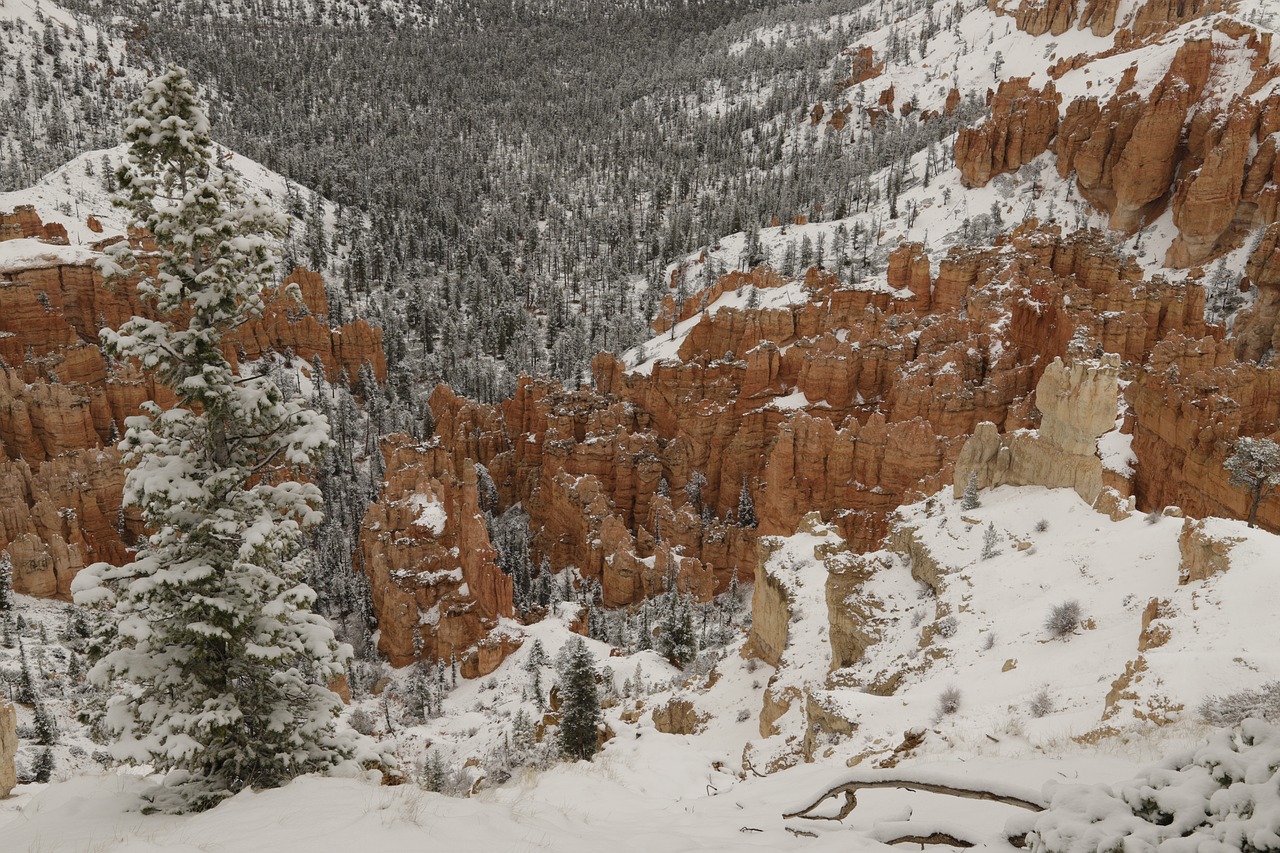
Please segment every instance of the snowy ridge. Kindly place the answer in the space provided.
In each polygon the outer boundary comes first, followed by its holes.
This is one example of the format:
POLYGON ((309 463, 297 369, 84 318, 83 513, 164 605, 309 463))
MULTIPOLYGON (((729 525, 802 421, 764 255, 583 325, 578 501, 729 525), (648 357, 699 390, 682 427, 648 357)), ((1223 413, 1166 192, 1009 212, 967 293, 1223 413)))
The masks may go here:
MULTIPOLYGON (((67 229, 69 242, 74 245, 88 245, 113 237, 125 236, 127 212, 113 206, 108 176, 119 166, 126 149, 123 144, 112 148, 86 152, 46 175, 30 188, 0 193, 0 211, 10 211, 22 205, 32 205, 45 223, 59 223, 67 229), (100 231, 92 230, 87 222, 91 216, 102 226, 100 231)), ((312 192, 242 155, 222 149, 218 167, 235 173, 246 190, 260 196, 279 212, 287 216, 290 223, 289 240, 298 241, 306 238, 308 225, 299 209, 310 203, 312 192)), ((323 201, 327 226, 332 227, 335 209, 331 202, 323 201)))

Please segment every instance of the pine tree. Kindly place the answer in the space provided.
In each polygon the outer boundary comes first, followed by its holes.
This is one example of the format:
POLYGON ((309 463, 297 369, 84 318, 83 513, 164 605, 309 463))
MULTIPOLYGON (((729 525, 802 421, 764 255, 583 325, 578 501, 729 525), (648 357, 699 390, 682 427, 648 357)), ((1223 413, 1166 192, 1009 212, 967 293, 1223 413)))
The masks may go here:
POLYGON ((56 744, 59 738, 59 733, 56 721, 53 715, 47 708, 43 702, 36 702, 34 721, 37 744, 48 746, 56 744))
POLYGON ((47 783, 51 781, 53 772, 56 768, 56 764, 51 749, 46 746, 37 756, 33 766, 34 781, 38 783, 47 783))
POLYGON ((962 510, 972 510, 981 506, 981 501, 979 497, 979 493, 978 480, 976 472, 971 472, 962 496, 961 503, 962 510))
POLYGON ((2 551, 0 555, 0 612, 7 612, 13 608, 12 562, 8 551, 2 551))
POLYGON ((562 688, 563 703, 561 707, 560 742, 562 752, 567 758, 590 760, 598 748, 597 728, 601 718, 601 713, 595 678, 595 660, 581 637, 574 637, 567 643, 562 688))
POLYGON ((999 536, 992 522, 988 526, 984 532, 984 536, 981 554, 981 559, 986 560, 998 555, 999 536))
POLYGON ((1245 490, 1249 497, 1247 520, 1249 528, 1255 526, 1259 506, 1280 483, 1280 445, 1269 439, 1263 438, 1241 437, 1235 442, 1231 456, 1224 462, 1224 468, 1229 474, 1231 483, 1245 490))
POLYGON ((738 502, 737 513, 738 524, 743 527, 755 528, 758 523, 754 507, 754 503, 744 474, 738 502))
POLYGON ((325 684, 342 673, 351 648, 337 645, 327 621, 310 611, 316 594, 302 582, 308 564, 302 552, 303 528, 321 521, 319 487, 294 481, 289 473, 313 465, 330 446, 327 421, 296 401, 288 404, 268 377, 237 377, 224 351, 224 335, 262 314, 264 292, 277 271, 271 240, 284 232, 282 220, 259 200, 245 195, 233 173, 216 170, 206 113, 185 71, 172 64, 143 90, 124 129, 129 151, 117 174, 122 205, 156 241, 155 271, 124 242, 102 264, 110 282, 138 274, 138 291, 157 319, 133 318, 117 331, 103 330, 103 344, 114 357, 135 359, 177 394, 173 409, 145 403, 144 414, 125 421, 126 504, 138 506, 150 535, 127 566, 96 564, 78 575, 73 587, 78 603, 111 607, 115 618, 104 620, 90 677, 98 685, 116 687, 102 719, 117 739, 112 752, 121 759, 181 773, 160 808, 191 810, 206 808, 243 788, 276 786, 301 773, 326 770, 350 755, 350 747, 334 737, 333 721, 342 703, 325 684))
POLYGON ((25 645, 19 640, 19 673, 18 690, 16 696, 18 703, 26 705, 36 705, 39 699, 39 695, 31 669, 30 663, 26 653, 25 645))
POLYGON ((674 665, 683 668, 692 662, 697 656, 698 644, 691 603, 688 596, 673 592, 669 594, 669 604, 658 632, 658 651, 674 665))

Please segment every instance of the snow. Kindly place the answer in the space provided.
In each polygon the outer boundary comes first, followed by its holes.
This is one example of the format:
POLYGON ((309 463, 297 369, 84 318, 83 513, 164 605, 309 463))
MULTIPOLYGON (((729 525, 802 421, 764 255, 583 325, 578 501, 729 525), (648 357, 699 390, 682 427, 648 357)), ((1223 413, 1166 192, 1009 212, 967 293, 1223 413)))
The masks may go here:
MULTIPOLYGON (((59 245, 47 243, 36 239, 16 239, 0 242, 0 270, 15 272, 54 265, 73 265, 91 262, 97 258, 99 254, 81 246, 59 245)), ((4 202, 0 202, 1 210, 4 202)))
MULTIPOLYGON (((713 678, 681 674, 651 651, 616 658, 605 644, 587 640, 601 672, 608 665, 614 687, 643 673, 643 696, 605 703, 612 738, 593 762, 520 770, 505 784, 484 786, 469 800, 377 784, 376 778, 302 778, 279 790, 240 795, 201 816, 140 815, 135 797, 152 783, 143 775, 107 773, 67 749, 97 750, 70 716, 71 704, 55 703, 65 733, 56 785, 20 785, 17 796, 0 804, 0 836, 16 850, 112 851, 195 850, 212 841, 232 850, 397 851, 431 844, 434 849, 675 850, 868 850, 897 835, 944 831, 1004 851, 1001 834, 1036 817, 1015 807, 897 789, 860 791, 858 808, 842 822, 783 819, 843 782, 901 778, 991 790, 1033 801, 1065 795, 1052 782, 1111 786, 1138 773, 1142 765, 1200 744, 1209 732, 1190 712, 1205 696, 1252 688, 1280 676, 1280 632, 1264 589, 1280 552, 1280 538, 1228 520, 1207 519, 1203 533, 1230 543, 1231 569, 1199 583, 1179 584, 1178 518, 1111 520, 1083 504, 1072 490, 1003 487, 981 493, 982 506, 964 512, 946 490, 900 510, 899 519, 940 567, 935 590, 922 584, 900 553, 839 556, 839 533, 819 523, 774 543, 768 571, 792 599, 788 641, 779 670, 739 656, 739 638, 714 665, 713 678), (808 723, 801 700, 776 722, 778 734, 762 738, 758 718, 766 691, 810 693, 829 710, 857 723, 852 735, 819 735, 816 759, 760 779, 741 769, 744 749, 755 765, 792 753, 808 723), (847 567, 871 560, 876 568, 854 593, 876 641, 858 664, 831 672, 827 588, 832 554, 847 567), (697 735, 666 735, 656 730, 650 713, 678 696, 709 721, 697 735), (1072 597, 1082 602, 1086 624, 1066 639, 1053 639, 1042 626, 1049 609, 1072 597), (1163 645, 1137 650, 1150 600, 1162 601, 1155 623, 1169 630, 1163 645), (892 768, 882 766, 906 730, 924 738, 892 768), (1111 706, 1106 699, 1115 681, 1140 658, 1144 667, 1111 706), (957 713, 938 716, 938 694, 952 684, 962 691, 957 713), (996 557, 980 559, 983 531, 993 522, 1001 543, 996 557), (1033 715, 1029 699, 1044 688, 1052 698, 1047 713, 1033 715), (889 694, 871 688, 888 677, 897 683, 889 694), (936 629, 949 616, 955 624, 945 636, 936 629), (797 839, 787 827, 818 834, 797 839)), ((516 710, 532 711, 527 663, 536 639, 554 661, 579 607, 563 603, 555 614, 529 627, 504 619, 500 631, 522 644, 490 677, 460 683, 445 698, 443 716, 381 735, 406 769, 432 749, 457 768, 500 748, 516 710)), ((28 620, 56 623, 69 605, 19 598, 28 620)), ((379 717, 380 699, 369 696, 360 705, 379 717)), ((548 666, 541 671, 544 691, 555 679, 548 666)), ((409 675, 390 672, 393 689, 409 675)))
MULTIPOLYGON (((58 223, 66 228, 69 242, 75 247, 88 246, 110 238, 125 236, 129 213, 112 205, 112 194, 106 190, 102 180, 103 162, 108 163, 113 170, 119 166, 127 147, 122 144, 112 148, 86 152, 47 174, 31 187, 9 192, 0 192, 0 211, 8 212, 22 205, 32 205, 45 223, 58 223), (91 231, 86 222, 91 215, 101 223, 102 232, 91 231)), ((306 201, 310 192, 253 160, 219 147, 218 169, 236 173, 243 188, 267 201, 270 208, 289 218, 291 234, 305 234, 305 221, 291 216, 285 204, 290 187, 306 201)), ((330 219, 335 208, 327 200, 325 206, 330 219)))
POLYGON ((1097 447, 1105 470, 1116 473, 1125 478, 1132 478, 1138 458, 1132 449, 1133 434, 1123 434, 1120 429, 1124 418, 1117 419, 1116 428, 1100 436, 1097 441, 1097 447))
POLYGON ((408 504, 417 513, 413 523, 417 526, 428 529, 433 536, 439 536, 443 533, 447 519, 447 512, 442 502, 433 497, 429 499, 426 495, 416 494, 408 498, 408 504))

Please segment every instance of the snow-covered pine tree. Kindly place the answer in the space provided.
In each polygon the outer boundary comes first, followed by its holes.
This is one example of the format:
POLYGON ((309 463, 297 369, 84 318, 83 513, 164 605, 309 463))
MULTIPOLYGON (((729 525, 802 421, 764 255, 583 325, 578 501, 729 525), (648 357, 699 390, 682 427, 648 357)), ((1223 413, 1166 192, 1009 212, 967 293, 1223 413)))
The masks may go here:
POLYGON ((981 506, 981 501, 979 495, 979 489, 977 476, 976 472, 971 472, 968 478, 961 500, 961 508, 964 510, 970 510, 975 509, 981 506))
POLYGON ((999 554, 999 535, 994 527, 994 523, 989 523, 984 532, 982 550, 980 556, 983 560, 989 559, 999 554))
POLYGON ((0 555, 0 612, 6 612, 12 609, 13 605, 12 562, 8 551, 2 551, 0 555))
POLYGON ((677 590, 673 581, 666 594, 663 617, 658 629, 658 643, 657 650, 675 666, 683 668, 693 662, 698 653, 698 637, 694 625, 692 602, 690 596, 677 590))
POLYGON ((284 230, 280 216, 242 190, 234 174, 216 168, 206 112, 185 70, 172 64, 143 89, 124 128, 129 151, 117 175, 122 205, 155 240, 154 273, 128 243, 117 244, 103 268, 109 282, 139 274, 138 291, 157 319, 133 318, 116 331, 102 331, 103 344, 114 357, 134 358, 177 395, 172 409, 145 403, 143 415, 127 419, 125 503, 139 507, 148 531, 133 562, 120 566, 98 563, 78 575, 72 587, 78 603, 112 608, 95 643, 94 683, 116 690, 104 709, 104 725, 115 737, 114 756, 170 772, 156 807, 173 810, 205 809, 241 789, 276 786, 301 773, 326 770, 351 755, 351 746, 334 736, 333 723, 341 702, 326 684, 341 673, 351 648, 337 645, 328 622, 310 611, 316 594, 304 584, 303 528, 321 521, 319 488, 293 479, 292 472, 312 465, 330 445, 327 421, 297 401, 287 403, 268 377, 237 376, 224 352, 225 335, 262 313, 264 292, 277 273, 272 239, 284 230))
POLYGON ((757 520, 754 505, 745 475, 744 475, 738 501, 737 515, 738 523, 741 527, 753 528, 757 526, 757 520))
POLYGON ((575 636, 566 643, 563 681, 560 688, 563 699, 559 736, 562 753, 568 758, 590 760, 598 748, 597 728, 601 717, 601 713, 595 678, 595 664, 594 657, 581 638, 575 636))

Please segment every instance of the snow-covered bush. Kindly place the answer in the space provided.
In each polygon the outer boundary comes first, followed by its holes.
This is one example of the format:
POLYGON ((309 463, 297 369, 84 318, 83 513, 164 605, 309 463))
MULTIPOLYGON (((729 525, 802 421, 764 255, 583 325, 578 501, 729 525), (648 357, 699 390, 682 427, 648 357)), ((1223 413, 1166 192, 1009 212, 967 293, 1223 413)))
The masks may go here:
POLYGON ((1054 704, 1052 695, 1047 685, 1040 687, 1032 697, 1029 703, 1029 710, 1033 717, 1040 718, 1046 716, 1054 711, 1054 704))
POLYGON ((1037 818, 1027 837, 1027 848, 1035 853, 1101 853, 1105 851, 1158 851, 1162 853, 1196 853, 1280 850, 1280 728, 1256 719, 1247 719, 1236 729, 1219 732, 1204 746, 1167 759, 1131 781, 1118 785, 1060 785, 1051 790, 1049 808, 1037 818))
POLYGON ((938 718, 956 713, 959 709, 961 702, 961 691, 955 685, 946 687, 939 696, 937 714, 938 718))
POLYGON ((1069 600, 1053 607, 1045 621, 1044 626, 1054 639, 1065 637, 1075 631, 1083 620, 1083 613, 1080 603, 1075 600, 1069 600))
POLYGON ((1280 720, 1280 680, 1272 680, 1255 689, 1248 689, 1222 696, 1214 695, 1206 697, 1198 709, 1201 717, 1207 724, 1224 726, 1236 725, 1245 719, 1251 717, 1264 718, 1270 720, 1280 720))
POLYGON ((958 632, 958 621, 954 615, 947 615, 938 621, 935 628, 936 635, 943 638, 951 638, 958 632))

